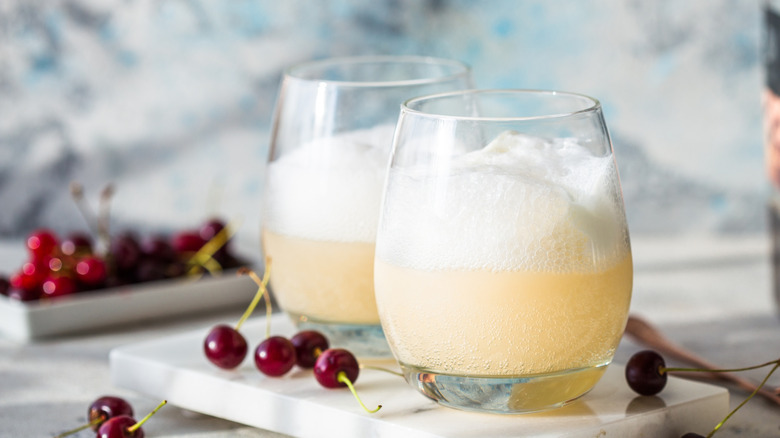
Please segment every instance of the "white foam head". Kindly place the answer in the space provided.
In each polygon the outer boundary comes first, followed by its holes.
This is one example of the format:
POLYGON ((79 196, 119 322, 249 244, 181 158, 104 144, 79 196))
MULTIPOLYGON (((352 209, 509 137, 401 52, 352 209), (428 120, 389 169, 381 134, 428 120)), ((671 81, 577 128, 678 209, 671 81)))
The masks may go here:
POLYGON ((382 125, 371 129, 345 133, 337 136, 319 139, 301 146, 269 164, 267 171, 264 226, 269 230, 277 233, 317 240, 351 242, 374 242, 382 192, 394 129, 394 125, 382 125))
POLYGON ((624 256, 628 250, 627 234, 613 156, 596 156, 572 139, 544 140, 509 131, 500 135, 484 148, 456 157, 446 174, 429 175, 423 168, 392 168, 378 248, 377 256, 393 264, 427 270, 454 269, 529 270, 552 271, 592 270, 595 266, 604 267, 624 256))

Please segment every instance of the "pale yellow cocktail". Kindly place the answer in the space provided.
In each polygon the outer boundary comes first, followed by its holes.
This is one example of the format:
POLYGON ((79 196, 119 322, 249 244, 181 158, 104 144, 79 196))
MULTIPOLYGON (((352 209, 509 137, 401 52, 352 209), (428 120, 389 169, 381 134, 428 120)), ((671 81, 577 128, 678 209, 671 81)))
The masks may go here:
POLYGON ((632 265, 630 255, 602 271, 557 273, 553 272, 511 271, 494 272, 488 270, 428 271, 399 267, 378 260, 375 272, 386 334, 400 362, 444 373, 477 376, 516 376, 551 373, 562 370, 604 365, 610 360, 623 332, 632 284, 632 265))
POLYGON ((631 250, 614 161, 611 155, 595 155, 571 139, 548 140, 506 130, 481 149, 459 153, 457 142, 447 148, 452 155, 431 167, 421 166, 391 167, 379 230, 374 274, 377 303, 384 333, 410 384, 435 401, 458 408, 495 412, 530 412, 563 405, 591 389, 611 362, 625 327, 631 297, 633 273, 631 250))
POLYGON ((389 357, 390 353, 380 325, 373 290, 373 251, 382 193, 399 105, 408 98, 430 93, 471 88, 470 68, 461 62, 428 57, 406 56, 359 56, 318 60, 294 65, 284 71, 274 112, 264 191, 263 218, 263 250, 272 261, 271 287, 283 309, 300 329, 320 329, 328 338, 332 347, 347 348, 358 357, 389 357))
POLYGON ((379 319, 373 292, 373 269, 374 243, 321 241, 282 235, 263 230, 263 244, 265 253, 273 256, 273 288, 282 292, 276 295, 281 306, 296 319, 305 318, 321 322, 333 322, 351 324, 379 324, 379 319))
POLYGON ((310 142, 268 164, 262 243, 264 254, 272 259, 271 288, 280 306, 300 328, 321 330, 334 346, 349 347, 362 356, 385 357, 389 354, 379 320, 373 285, 373 271, 376 228, 389 144, 393 126, 383 125, 368 130, 351 132, 310 142))

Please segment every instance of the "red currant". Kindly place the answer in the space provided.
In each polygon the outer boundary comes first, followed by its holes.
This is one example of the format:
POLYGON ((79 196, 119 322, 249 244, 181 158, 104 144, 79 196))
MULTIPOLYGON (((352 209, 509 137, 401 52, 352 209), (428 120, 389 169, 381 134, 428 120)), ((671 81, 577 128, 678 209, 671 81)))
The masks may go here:
POLYGON ((206 356, 212 363, 221 368, 226 369, 234 369, 242 363, 248 351, 248 346, 246 340, 238 331, 231 327, 226 325, 217 325, 208 334, 204 342, 204 351, 206 356))
POLYGON ((661 370, 666 366, 663 359, 657 352, 650 350, 645 350, 634 354, 627 363, 625 369, 625 374, 626 380, 630 388, 641 395, 654 395, 659 393, 666 385, 669 375, 661 370))
POLYGON ((254 357, 256 366, 263 374, 274 377, 282 376, 288 372, 296 363, 296 350, 292 343, 286 338, 279 336, 273 336, 266 339, 257 346, 254 357))
POLYGON ((327 388, 335 388, 348 386, 345 383, 340 381, 338 376, 341 372, 345 373, 347 379, 353 383, 356 381, 359 374, 359 365, 353 354, 344 349, 336 349, 327 349, 318 357, 314 366, 314 374, 317 381, 323 386, 327 388))

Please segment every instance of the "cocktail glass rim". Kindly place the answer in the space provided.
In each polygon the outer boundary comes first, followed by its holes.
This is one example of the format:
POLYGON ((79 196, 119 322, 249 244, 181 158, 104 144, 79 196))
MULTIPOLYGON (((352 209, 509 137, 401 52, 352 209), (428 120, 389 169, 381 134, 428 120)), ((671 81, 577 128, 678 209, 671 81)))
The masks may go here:
POLYGON ((449 81, 460 78, 468 78, 471 73, 471 67, 466 63, 452 59, 426 56, 404 55, 373 55, 369 56, 357 56, 335 57, 303 62, 289 67, 284 70, 284 76, 298 80, 330 84, 335 84, 345 87, 403 87, 425 85, 449 81), (358 65, 359 64, 404 64, 437 65, 448 66, 453 69, 449 74, 439 75, 427 75, 419 78, 392 80, 371 80, 367 81, 347 80, 339 80, 303 75, 304 71, 326 68, 330 66, 358 65))
POLYGON ((529 89, 469 89, 446 92, 413 97, 403 102, 401 106, 401 112, 421 117, 425 117, 463 121, 505 122, 510 121, 537 121, 567 118, 599 111, 601 110, 601 104, 599 100, 585 94, 553 90, 529 89), (488 116, 448 114, 441 112, 432 112, 415 109, 412 105, 428 101, 458 96, 475 95, 484 95, 487 94, 526 95, 543 95, 558 98, 578 99, 584 103, 582 108, 572 111, 526 116, 488 116))

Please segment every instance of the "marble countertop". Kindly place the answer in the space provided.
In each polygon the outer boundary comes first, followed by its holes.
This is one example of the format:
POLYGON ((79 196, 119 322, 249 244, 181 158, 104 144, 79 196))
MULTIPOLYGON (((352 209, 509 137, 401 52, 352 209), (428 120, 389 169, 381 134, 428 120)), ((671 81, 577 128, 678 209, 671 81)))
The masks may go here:
MULTIPOLYGON (((670 338, 715 363, 727 367, 748 366, 780 357, 780 323, 772 294, 768 239, 764 236, 733 237, 729 238, 702 236, 652 238, 641 236, 632 240, 635 265, 635 276, 632 312, 653 322, 670 338)), ((236 311, 205 316, 171 319, 141 326, 129 326, 24 344, 0 337, 0 435, 12 437, 52 436, 84 422, 88 404, 100 395, 113 394, 127 398, 138 412, 150 411, 158 401, 112 385, 109 376, 108 355, 112 348, 191 330, 234 319, 236 311)), ((170 406, 159 412, 146 428, 147 436, 205 438, 228 437, 278 437, 282 435, 186 411, 170 406)), ((751 401, 725 424, 716 437, 774 437, 780 435, 780 408, 758 398, 751 401)), ((622 362, 641 347, 626 339, 619 348, 616 360, 622 362)), ((2 251, 15 245, 0 245, 0 262, 13 263, 12 251, 2 251)), ((732 408, 748 395, 730 387, 732 408)), ((746 377, 759 381, 766 371, 745 372, 746 377)), ((769 384, 780 386, 780 376, 773 376, 769 384)), ((86 431, 74 437, 95 436, 86 431)))

